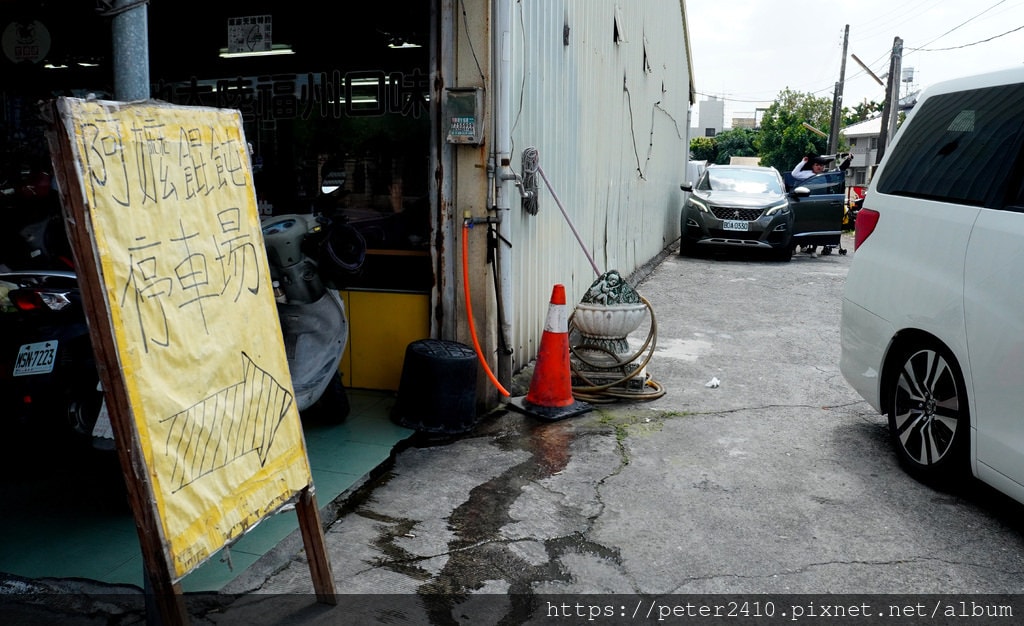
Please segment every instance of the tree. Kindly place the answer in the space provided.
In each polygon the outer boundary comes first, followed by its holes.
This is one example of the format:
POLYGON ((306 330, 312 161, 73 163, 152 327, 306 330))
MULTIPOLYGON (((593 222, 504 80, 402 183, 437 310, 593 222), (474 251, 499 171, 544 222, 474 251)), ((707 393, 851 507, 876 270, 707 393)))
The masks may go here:
POLYGON ((714 138, 701 136, 691 139, 690 146, 690 158, 694 160, 716 162, 717 152, 717 143, 714 138))
POLYGON ((782 91, 762 118, 761 127, 754 142, 763 165, 773 166, 781 172, 787 172, 808 153, 822 154, 827 148, 828 142, 827 132, 831 124, 831 99, 816 97, 811 93, 802 94, 787 89, 782 91), (821 131, 820 135, 807 127, 821 131))
POLYGON ((727 164, 732 156, 757 156, 758 152, 754 145, 754 141, 757 134, 753 129, 743 128, 734 128, 717 134, 714 139, 717 147, 717 154, 714 163, 727 164))
POLYGON ((883 104, 879 102, 869 101, 865 100, 851 108, 849 107, 844 107, 842 119, 842 125, 845 127, 864 121, 877 116, 882 112, 883 104))

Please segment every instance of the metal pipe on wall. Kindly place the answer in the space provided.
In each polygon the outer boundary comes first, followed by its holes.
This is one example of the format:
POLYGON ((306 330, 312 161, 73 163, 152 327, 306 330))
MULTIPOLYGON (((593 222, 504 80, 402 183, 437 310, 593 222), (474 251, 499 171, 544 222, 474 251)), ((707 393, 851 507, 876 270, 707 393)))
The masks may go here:
POLYGON ((455 168, 454 146, 446 142, 441 126, 444 97, 444 77, 456 76, 455 49, 455 0, 441 0, 432 4, 431 29, 431 114, 435 121, 431 130, 431 186, 433 197, 432 217, 434 240, 431 246, 431 258, 435 276, 432 292, 429 337, 454 340, 457 336, 456 315, 443 313, 457 311, 454 252, 456 248, 455 229, 451 213, 454 204, 453 175, 455 168))
MULTIPOLYGON (((511 33, 513 0, 493 0, 492 41, 492 100, 494 160, 497 169, 495 206, 497 210, 499 242, 496 261, 499 274, 498 281, 501 328, 499 330, 503 339, 501 345, 512 347, 512 308, 510 246, 510 212, 512 204, 514 174, 510 168, 512 143, 511 136, 511 54, 512 48, 511 33)), ((512 354, 505 351, 499 351, 497 358, 498 379, 507 386, 512 378, 512 354)))

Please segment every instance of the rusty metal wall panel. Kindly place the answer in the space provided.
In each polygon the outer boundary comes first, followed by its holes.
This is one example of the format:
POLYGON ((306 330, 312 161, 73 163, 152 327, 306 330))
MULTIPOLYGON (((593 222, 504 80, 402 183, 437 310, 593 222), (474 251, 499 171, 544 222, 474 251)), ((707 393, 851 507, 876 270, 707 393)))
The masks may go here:
POLYGON ((535 148, 540 171, 533 176, 539 188, 536 216, 515 206, 508 217, 511 221, 514 307, 513 336, 513 371, 519 371, 537 354, 553 285, 565 284, 570 311, 600 272, 616 269, 625 277, 659 254, 679 236, 680 185, 688 158, 690 69, 680 0, 525 0, 516 3, 512 40, 513 124, 513 167, 523 176, 522 156, 525 149, 535 148))

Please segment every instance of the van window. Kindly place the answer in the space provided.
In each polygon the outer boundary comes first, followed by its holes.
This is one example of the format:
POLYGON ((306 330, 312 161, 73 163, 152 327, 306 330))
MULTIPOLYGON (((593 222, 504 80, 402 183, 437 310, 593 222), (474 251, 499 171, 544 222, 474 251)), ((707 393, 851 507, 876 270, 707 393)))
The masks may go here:
MULTIPOLYGON (((932 96, 925 99, 894 148, 877 184, 880 193, 924 198, 990 208, 1002 208, 1007 203, 1007 181, 1019 182, 1024 120, 1024 84, 1014 84, 932 96)), ((1014 188, 1008 195, 1017 195, 1014 188)))

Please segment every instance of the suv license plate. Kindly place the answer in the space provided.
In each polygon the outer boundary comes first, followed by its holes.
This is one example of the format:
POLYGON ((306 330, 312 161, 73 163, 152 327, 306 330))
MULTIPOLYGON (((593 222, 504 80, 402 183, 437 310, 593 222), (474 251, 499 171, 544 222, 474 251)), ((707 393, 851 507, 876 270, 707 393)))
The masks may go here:
POLYGON ((749 231, 749 222, 745 221, 733 220, 723 220, 723 230, 740 231, 749 231))
POLYGON ((14 368, 13 376, 19 376, 43 374, 52 372, 55 363, 58 344, 57 340, 22 345, 19 349, 14 368))

